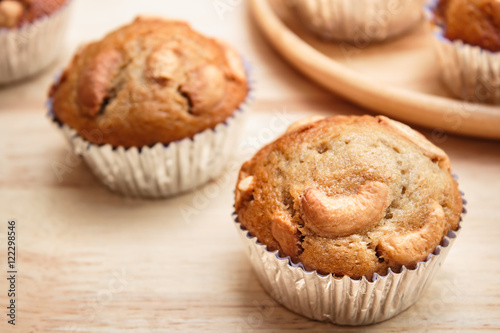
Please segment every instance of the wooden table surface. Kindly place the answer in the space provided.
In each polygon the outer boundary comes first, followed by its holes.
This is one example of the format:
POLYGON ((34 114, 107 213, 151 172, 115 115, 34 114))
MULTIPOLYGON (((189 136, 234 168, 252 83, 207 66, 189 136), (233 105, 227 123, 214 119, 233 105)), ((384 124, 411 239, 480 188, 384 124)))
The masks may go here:
MULTIPOLYGON (((296 72, 275 53, 263 39, 250 19, 245 1, 225 0, 159 1, 77 0, 69 33, 68 44, 57 63, 39 76, 18 84, 0 88, 0 332, 133 332, 202 331, 227 332, 341 331, 360 330, 311 321, 288 311, 270 299, 260 286, 246 258, 231 219, 234 185, 237 169, 255 150, 279 135, 288 123, 306 115, 363 114, 368 112, 331 95, 296 72), (194 192, 166 200, 151 201, 126 199, 109 192, 92 175, 84 163, 72 155, 62 137, 46 118, 44 106, 47 90, 54 76, 68 60, 78 44, 101 37, 105 32, 129 21, 138 13, 155 14, 187 20, 200 31, 226 40, 236 46, 253 65, 256 98, 238 151, 222 177, 194 192), (7 220, 13 218, 17 221, 18 265, 16 326, 7 325, 7 220)), ((429 130, 422 132, 447 151, 468 200, 468 211, 462 232, 430 288, 416 305, 397 317, 383 323, 362 329, 375 332, 500 330, 500 143, 446 135, 432 137, 429 130)))

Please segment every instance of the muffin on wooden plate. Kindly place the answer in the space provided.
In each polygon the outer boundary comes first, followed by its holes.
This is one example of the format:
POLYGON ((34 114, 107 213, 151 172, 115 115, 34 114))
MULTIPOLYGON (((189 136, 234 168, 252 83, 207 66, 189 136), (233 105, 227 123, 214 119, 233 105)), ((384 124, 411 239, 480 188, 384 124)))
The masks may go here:
POLYGON ((440 65, 442 80, 454 95, 467 101, 500 104, 500 2, 496 0, 442 0, 431 5, 431 14, 434 30, 434 44, 440 65))
POLYGON ((290 0, 291 5, 295 8, 296 14, 311 31, 323 38, 350 42, 364 46, 368 43, 382 41, 402 34, 408 31, 423 19, 423 6, 427 0, 403 0, 399 1, 387 0, 290 0))
POLYGON ((69 5, 73 2, 70 0, 2 0, 0 4, 0 84, 4 84, 34 75, 49 65, 56 57, 62 46, 64 36, 69 18, 69 5))
POLYGON ((318 121, 305 120, 291 126, 287 133, 262 149, 241 167, 236 191, 235 209, 239 226, 252 264, 264 288, 280 303, 292 310, 310 318, 348 325, 372 324, 394 316, 413 304, 427 285, 444 258, 459 228, 462 210, 462 199, 456 182, 450 173, 450 162, 446 154, 408 126, 381 116, 336 116, 318 121))
POLYGON ((159 18, 141 17, 109 34, 101 40, 82 47, 51 89, 50 96, 51 116, 58 122, 77 153, 81 155, 100 179, 111 189, 127 195, 146 197, 165 197, 192 189, 206 182, 220 173, 233 150, 242 120, 241 110, 248 95, 248 85, 246 73, 240 56, 229 46, 214 39, 208 38, 192 30, 187 23, 159 18))

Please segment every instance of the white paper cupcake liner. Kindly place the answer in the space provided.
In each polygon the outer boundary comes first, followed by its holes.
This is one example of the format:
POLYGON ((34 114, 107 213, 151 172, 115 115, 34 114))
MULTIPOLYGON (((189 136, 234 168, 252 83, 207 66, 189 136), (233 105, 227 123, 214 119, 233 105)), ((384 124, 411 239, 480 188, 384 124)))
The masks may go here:
POLYGON ((205 183, 221 174, 227 162, 237 148, 238 140, 245 118, 243 108, 239 108, 225 123, 220 123, 213 129, 208 129, 195 135, 192 139, 188 138, 165 145, 160 143, 150 147, 133 148, 115 147, 108 144, 104 145, 98 145, 90 143, 77 134, 75 130, 64 124, 59 124, 53 116, 49 115, 54 123, 61 129, 63 134, 72 146, 74 153, 82 157, 96 176, 110 189, 126 196, 148 198, 163 198, 189 191, 205 183))
MULTIPOLYGON (((281 257, 278 250, 270 251, 245 229, 241 225, 236 218, 236 226, 243 242, 249 259, 262 286, 271 297, 290 310, 311 319, 342 325, 365 325, 374 324, 392 318, 405 310, 415 303, 432 280, 437 270, 441 266, 459 231, 449 231, 440 244, 428 258, 423 262, 418 263, 415 269, 402 268, 400 272, 389 271, 387 275, 383 276, 375 274, 372 282, 365 278, 355 280, 345 276, 341 278, 331 275, 321 275, 314 271, 306 271, 302 265, 292 263, 289 257, 281 257)), ((463 213, 467 212, 464 207, 463 213)))
POLYGON ((452 42, 443 36, 443 29, 435 25, 433 44, 439 63, 441 78, 443 82, 454 96, 467 101, 485 103, 500 104, 500 52, 493 52, 481 48, 477 46, 470 45, 458 40, 452 42))
POLYGON ((73 0, 69 0, 67 4, 52 14, 38 19, 32 23, 24 25, 18 28, 9 29, 7 28, 0 28, 0 84, 5 84, 31 76, 44 69, 54 61, 57 55, 61 52, 73 2, 73 0))
POLYGON ((296 13, 310 30, 323 38, 358 43, 364 45, 370 42, 381 41, 405 33, 423 19, 423 8, 427 0, 309 0, 289 0, 290 5, 294 7, 296 13))

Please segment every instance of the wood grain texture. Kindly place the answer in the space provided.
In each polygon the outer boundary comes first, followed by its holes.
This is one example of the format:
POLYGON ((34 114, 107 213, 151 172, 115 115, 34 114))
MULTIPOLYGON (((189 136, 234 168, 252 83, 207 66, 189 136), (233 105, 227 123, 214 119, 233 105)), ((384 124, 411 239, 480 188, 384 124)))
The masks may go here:
POLYGON ((361 42, 349 44, 345 42, 337 43, 322 41, 304 29, 303 24, 296 20, 286 0, 251 0, 251 9, 256 22, 270 42, 283 57, 308 77, 334 92, 364 107, 397 119, 433 129, 437 128, 459 134, 479 137, 500 139, 500 106, 465 102, 452 98, 440 82, 439 76, 440 69, 433 53, 430 27, 423 22, 409 34, 400 38, 382 43, 361 42))
MULTIPOLYGON (((344 101, 312 83, 288 65, 271 49, 250 20, 246 2, 193 0, 176 1, 86 0, 76 3, 67 46, 58 62, 39 76, 18 84, 0 88, 0 332, 191 332, 195 331, 230 332, 291 332, 356 331, 360 330, 311 321, 288 311, 271 300, 260 286, 246 258, 231 219, 234 183, 238 166, 258 148, 280 134, 288 123, 308 115, 363 114, 368 112, 344 101), (44 103, 49 84, 80 43, 100 37, 104 32, 129 21, 138 13, 154 14, 189 20, 198 30, 229 41, 254 65, 256 100, 238 151, 224 174, 214 182, 194 192, 167 200, 153 201, 126 199, 109 192, 92 176, 85 164, 71 155, 63 138, 45 117, 44 103), (6 324, 6 228, 9 217, 18 220, 18 325, 14 328, 6 324), (226 3, 229 7, 220 17, 214 6, 226 3), (68 166, 59 179, 54 169, 59 165, 68 166)), ((463 230, 430 288, 416 305, 394 319, 363 329, 369 332, 484 331, 500 331, 500 143, 422 131, 447 152, 469 202, 463 230)))

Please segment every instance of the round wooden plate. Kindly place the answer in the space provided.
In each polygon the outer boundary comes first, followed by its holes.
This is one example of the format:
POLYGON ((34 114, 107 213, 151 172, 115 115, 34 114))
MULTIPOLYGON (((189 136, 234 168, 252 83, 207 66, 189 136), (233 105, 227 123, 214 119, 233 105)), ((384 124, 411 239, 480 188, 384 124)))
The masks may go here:
POLYGON ((434 129, 438 134, 442 131, 485 138, 500 139, 500 107, 491 105, 470 103, 454 99, 442 85, 439 79, 439 69, 432 48, 430 26, 424 22, 407 35, 384 43, 373 44, 365 43, 351 44, 322 41, 307 31, 293 15, 285 0, 250 0, 250 7, 256 22, 267 38, 280 54, 305 75, 330 90, 361 106, 402 121, 434 129))

